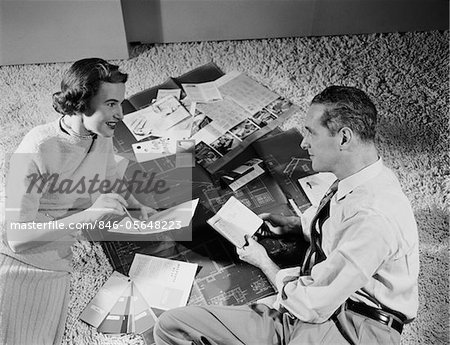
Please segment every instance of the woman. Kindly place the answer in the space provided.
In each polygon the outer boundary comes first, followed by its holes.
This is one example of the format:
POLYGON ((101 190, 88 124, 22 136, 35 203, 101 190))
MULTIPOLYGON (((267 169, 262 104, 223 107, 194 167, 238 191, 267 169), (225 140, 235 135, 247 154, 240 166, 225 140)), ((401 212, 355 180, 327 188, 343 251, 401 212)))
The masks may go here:
POLYGON ((123 119, 121 104, 124 99, 127 75, 119 71, 118 67, 98 58, 76 61, 64 75, 61 85, 61 91, 53 94, 53 108, 62 115, 58 120, 34 128, 25 137, 11 158, 6 197, 6 230, 3 234, 3 244, 0 251, 0 344, 60 344, 63 333, 68 300, 69 276, 71 269, 71 252, 70 247, 80 230, 94 229, 99 221, 110 215, 123 215, 127 207, 140 209, 142 218, 146 219, 154 210, 141 204, 131 195, 121 195, 115 192, 114 187, 120 186, 120 178, 116 174, 116 164, 114 159, 112 138, 116 124, 123 119))

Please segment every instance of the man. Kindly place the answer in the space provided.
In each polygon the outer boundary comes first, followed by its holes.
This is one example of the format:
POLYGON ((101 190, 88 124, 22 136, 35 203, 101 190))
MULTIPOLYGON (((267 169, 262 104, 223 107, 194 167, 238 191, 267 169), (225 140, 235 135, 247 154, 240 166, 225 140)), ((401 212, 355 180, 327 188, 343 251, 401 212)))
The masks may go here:
POLYGON ((417 228, 410 205, 393 173, 385 166, 377 153, 374 141, 377 116, 375 106, 364 92, 352 87, 330 86, 313 99, 306 118, 306 136, 300 145, 310 153, 313 169, 317 172, 333 172, 338 179, 324 198, 313 219, 284 218, 276 215, 262 215, 273 232, 284 233, 302 230, 311 241, 309 249, 300 267, 281 269, 270 260, 264 248, 252 238, 248 238, 248 245, 238 251, 240 258, 262 269, 278 289, 277 300, 270 306, 259 304, 235 307, 210 306, 181 308, 164 313, 155 328, 154 334, 157 344, 393 344, 399 344, 403 324, 416 316, 418 301, 417 279, 419 266, 417 228))

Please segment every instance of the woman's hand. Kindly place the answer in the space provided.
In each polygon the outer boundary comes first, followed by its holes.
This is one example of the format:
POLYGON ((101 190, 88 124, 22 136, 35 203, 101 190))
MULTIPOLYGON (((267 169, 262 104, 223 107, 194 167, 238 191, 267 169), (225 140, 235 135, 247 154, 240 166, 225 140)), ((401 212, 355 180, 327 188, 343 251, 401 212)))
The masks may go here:
POLYGON ((153 215, 157 212, 156 210, 143 204, 136 199, 131 193, 128 197, 127 201, 130 209, 140 210, 140 214, 139 219, 143 221, 147 221, 149 216, 153 215))
POLYGON ((107 193, 105 194, 100 194, 100 195, 91 207, 86 210, 89 217, 91 221, 97 220, 105 216, 113 214, 116 215, 123 215, 125 212, 124 207, 125 209, 128 205, 127 201, 120 195, 116 193, 107 193))
POLYGON ((158 212, 154 209, 143 204, 139 203, 139 205, 135 205, 136 208, 140 208, 141 215, 140 218, 139 216, 140 220, 147 221, 149 217, 150 216, 158 212))

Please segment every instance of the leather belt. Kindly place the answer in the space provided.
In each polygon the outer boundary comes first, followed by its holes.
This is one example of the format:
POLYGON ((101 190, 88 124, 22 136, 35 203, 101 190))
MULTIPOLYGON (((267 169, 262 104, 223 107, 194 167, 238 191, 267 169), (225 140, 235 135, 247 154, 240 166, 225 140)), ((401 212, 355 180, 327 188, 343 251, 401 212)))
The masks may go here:
POLYGON ((365 316, 378 322, 384 325, 389 326, 401 334, 402 332, 404 323, 401 318, 391 313, 384 310, 371 307, 363 303, 353 301, 349 299, 346 302, 346 308, 358 314, 365 316))

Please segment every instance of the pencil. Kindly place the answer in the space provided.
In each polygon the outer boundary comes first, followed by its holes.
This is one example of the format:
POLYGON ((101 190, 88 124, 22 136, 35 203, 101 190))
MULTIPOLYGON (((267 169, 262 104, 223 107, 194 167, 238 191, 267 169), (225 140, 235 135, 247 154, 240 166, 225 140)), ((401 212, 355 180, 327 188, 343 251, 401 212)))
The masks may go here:
MULTIPOLYGON (((124 210, 126 214, 130 219, 132 223, 133 225, 134 223, 134 221, 127 208, 123 205, 122 205, 124 210)), ((140 231, 139 226, 135 227, 135 228, 139 233, 140 231)))

